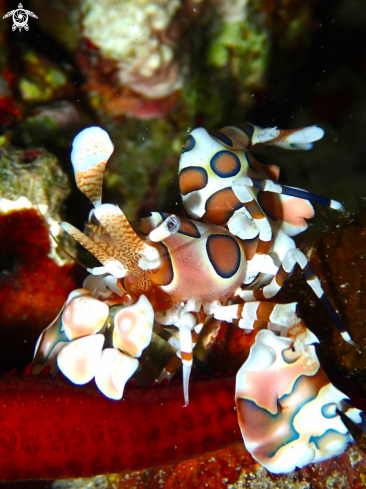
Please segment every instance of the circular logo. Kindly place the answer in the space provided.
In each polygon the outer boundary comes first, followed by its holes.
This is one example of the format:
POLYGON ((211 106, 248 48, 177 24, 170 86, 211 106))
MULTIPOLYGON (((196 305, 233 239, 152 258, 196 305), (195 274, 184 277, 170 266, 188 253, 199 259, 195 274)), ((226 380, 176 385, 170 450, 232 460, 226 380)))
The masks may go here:
POLYGON ((21 8, 16 10, 15 10, 13 14, 13 21, 14 23, 12 27, 13 32, 18 27, 20 31, 23 27, 26 30, 30 29, 29 28, 27 24, 28 20, 28 15, 27 11, 21 8))

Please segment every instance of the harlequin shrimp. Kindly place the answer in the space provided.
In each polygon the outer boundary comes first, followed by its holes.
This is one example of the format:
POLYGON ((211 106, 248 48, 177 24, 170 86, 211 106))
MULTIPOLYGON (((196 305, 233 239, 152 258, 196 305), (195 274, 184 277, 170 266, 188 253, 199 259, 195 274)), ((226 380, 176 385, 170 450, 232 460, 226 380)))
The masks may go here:
POLYGON ((101 203, 103 172, 114 147, 107 133, 98 127, 85 128, 74 140, 71 157, 77 186, 94 205, 83 233, 65 221, 60 226, 97 258, 101 265, 90 269, 82 288, 71 293, 63 309, 54 321, 41 335, 36 346, 32 373, 37 374, 48 367, 53 375, 59 370, 75 384, 85 384, 94 378, 98 388, 107 397, 117 400, 122 398, 126 382, 137 370, 142 352, 151 342, 152 332, 163 333, 176 352, 156 381, 170 379, 182 364, 184 403, 189 403, 189 382, 194 348, 203 326, 210 319, 232 322, 247 332, 259 329, 247 360, 237 374, 236 399, 240 428, 247 448, 256 460, 273 473, 288 472, 312 462, 324 460, 343 452, 352 438, 340 415, 344 414, 356 424, 364 425, 362 413, 348 404, 347 397, 329 382, 318 361, 314 345, 318 340, 296 315, 296 303, 278 304, 265 301, 277 293, 297 263, 304 270, 305 278, 332 315, 344 339, 352 341, 325 295, 305 256, 296 247, 291 237, 307 227, 305 219, 313 216, 312 200, 342 211, 341 204, 305 191, 277 184, 279 168, 261 164, 250 155, 249 149, 256 144, 271 144, 290 149, 309 149, 314 141, 322 137, 323 131, 316 127, 290 131, 262 129, 250 124, 225 128, 211 135, 201 128, 189 134, 184 145, 179 170, 179 183, 185 209, 192 219, 156 212, 142 220, 135 232, 119 206, 101 203))
POLYGON ((304 254, 297 249, 292 237, 307 229, 308 225, 305 219, 314 217, 314 210, 310 202, 316 202, 345 213, 344 207, 339 202, 299 189, 278 184, 279 168, 275 165, 265 165, 260 163, 249 153, 249 149, 256 145, 273 145, 287 149, 297 149, 306 150, 312 147, 311 143, 323 137, 323 130, 315 126, 299 130, 282 131, 275 128, 263 129, 248 123, 239 126, 226 127, 209 135, 203 127, 196 129, 188 136, 184 145, 179 170, 179 183, 184 206, 190 217, 227 227, 233 235, 243 240, 247 259, 246 273, 243 283, 244 289, 236 292, 246 301, 263 300, 275 296, 297 262, 303 270, 308 283, 323 303, 346 341, 351 342, 350 338, 322 289, 304 254), (265 288, 257 288, 266 283, 265 288))

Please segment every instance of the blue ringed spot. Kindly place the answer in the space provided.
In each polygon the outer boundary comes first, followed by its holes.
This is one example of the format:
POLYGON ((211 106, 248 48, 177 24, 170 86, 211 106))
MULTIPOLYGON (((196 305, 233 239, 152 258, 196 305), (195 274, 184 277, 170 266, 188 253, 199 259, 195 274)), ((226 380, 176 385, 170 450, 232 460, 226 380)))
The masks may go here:
POLYGON ((190 166, 183 169, 179 174, 179 186, 181 195, 186 195, 190 192, 200 190, 206 186, 208 182, 208 177, 207 173, 205 169, 198 166, 190 166))
POLYGON ((196 142, 193 136, 192 135, 188 135, 188 136, 186 139, 182 148, 182 154, 190 151, 195 147, 196 143, 196 142))
POLYGON ((215 174, 222 178, 227 178, 232 177, 238 174, 241 168, 241 164, 238 157, 235 153, 226 150, 222 150, 217 152, 211 159, 210 164, 211 168, 215 174))
POLYGON ((150 276, 151 279, 154 284, 160 286, 166 286, 170 284, 173 280, 174 276, 174 271, 171 259, 171 255, 167 246, 162 242, 154 244, 159 251, 159 253, 162 259, 162 265, 158 268, 156 272, 153 271, 150 276))
POLYGON ((193 238, 197 238, 197 239, 201 237, 201 235, 194 221, 188 219, 182 218, 180 218, 181 222, 181 224, 178 233, 179 234, 185 235, 193 238))
POLYGON ((207 238, 206 247, 208 257, 214 269, 219 276, 226 279, 233 277, 237 272, 241 263, 241 252, 240 247, 236 239, 232 236, 221 234, 212 234, 207 238))
POLYGON ((206 212, 202 218, 212 223, 220 225, 225 225, 233 214, 235 210, 237 210, 243 206, 243 205, 236 196, 230 186, 225 188, 221 189, 214 193, 206 200, 205 207, 206 212))

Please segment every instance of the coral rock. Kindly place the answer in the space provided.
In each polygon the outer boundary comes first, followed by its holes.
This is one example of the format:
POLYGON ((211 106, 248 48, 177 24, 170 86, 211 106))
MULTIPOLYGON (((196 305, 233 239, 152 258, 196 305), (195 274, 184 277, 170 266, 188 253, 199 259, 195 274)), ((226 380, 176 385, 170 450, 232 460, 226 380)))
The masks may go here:
MULTIPOLYGON (((2 338, 0 354, 0 371, 8 370, 14 367, 22 367, 31 360, 35 341, 40 332, 58 313, 68 294, 75 286, 75 281, 71 273, 73 265, 68 257, 60 251, 49 234, 49 227, 57 236, 58 232, 58 208, 68 192, 67 180, 58 165, 56 158, 42 150, 24 151, 4 150, 0 156, 0 300, 2 306, 0 310, 0 321, 2 338)), ((61 237, 63 245, 70 250, 66 239, 61 237)))

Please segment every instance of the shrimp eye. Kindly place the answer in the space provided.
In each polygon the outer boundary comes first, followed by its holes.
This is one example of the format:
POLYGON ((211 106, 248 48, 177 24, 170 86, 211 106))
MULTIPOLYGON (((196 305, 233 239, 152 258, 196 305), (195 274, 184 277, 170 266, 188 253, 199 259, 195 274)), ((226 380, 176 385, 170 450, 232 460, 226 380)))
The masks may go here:
POLYGON ((164 220, 159 226, 150 232, 149 236, 150 240, 154 242, 158 242, 162 241, 167 238, 172 234, 176 233, 180 228, 181 222, 179 218, 175 215, 171 215, 164 220))
POLYGON ((300 352, 296 351, 297 350, 293 347, 295 346, 290 346, 289 348, 282 350, 282 357, 285 363, 290 364, 294 363, 300 358, 301 354, 300 352))
POLYGON ((181 223, 179 218, 177 216, 173 215, 171 216, 169 216, 165 221, 165 225, 170 234, 174 234, 175 233, 179 230, 180 226, 181 223))

